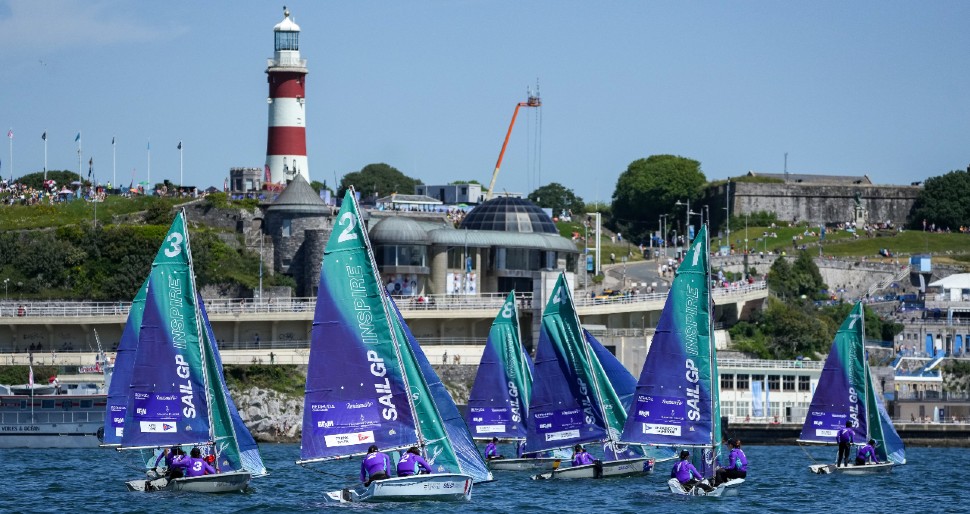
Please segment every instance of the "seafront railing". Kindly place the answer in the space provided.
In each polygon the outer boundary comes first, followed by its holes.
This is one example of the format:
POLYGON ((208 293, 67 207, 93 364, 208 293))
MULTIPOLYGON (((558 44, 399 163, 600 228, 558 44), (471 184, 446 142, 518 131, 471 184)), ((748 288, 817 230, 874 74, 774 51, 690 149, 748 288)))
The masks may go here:
MULTIPOLYGON (((0 304, 0 317, 90 317, 127 316, 132 302, 25 301, 2 300, 0 304)), ((314 312, 316 299, 311 297, 273 298, 261 300, 249 298, 241 299, 214 298, 204 300, 208 315, 276 314, 314 312)), ((476 295, 436 295, 392 296, 402 311, 433 311, 498 310, 507 298, 507 293, 485 293, 476 295)), ((631 294, 599 298, 577 297, 574 301, 578 307, 632 304, 665 301, 668 292, 631 294)), ((712 293, 715 299, 726 299, 768 289, 765 281, 738 286, 713 288, 712 293)), ((535 308, 533 295, 529 293, 516 294, 519 309, 526 310, 535 308)))
POLYGON ((718 360, 718 369, 730 368, 759 369, 822 369, 824 365, 824 361, 796 360, 776 360, 754 359, 740 359, 724 358, 718 360))

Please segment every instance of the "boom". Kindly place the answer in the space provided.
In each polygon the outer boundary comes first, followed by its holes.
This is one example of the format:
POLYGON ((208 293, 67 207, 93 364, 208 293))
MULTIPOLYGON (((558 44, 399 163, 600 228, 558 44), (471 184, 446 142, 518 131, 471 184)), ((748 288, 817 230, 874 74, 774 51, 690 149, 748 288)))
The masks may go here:
POLYGON ((538 87, 534 95, 530 89, 528 92, 528 97, 526 102, 521 102, 516 105, 514 112, 493 173, 485 199, 487 201, 493 197, 495 184, 498 176, 501 165, 515 122, 518 112, 521 107, 541 107, 541 99, 538 94, 538 87))

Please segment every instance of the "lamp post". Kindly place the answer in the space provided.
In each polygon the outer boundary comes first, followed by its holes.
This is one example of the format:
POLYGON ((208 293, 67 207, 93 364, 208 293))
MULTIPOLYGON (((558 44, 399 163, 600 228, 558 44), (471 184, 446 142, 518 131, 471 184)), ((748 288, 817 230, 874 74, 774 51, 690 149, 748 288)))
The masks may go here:
POLYGON ((669 215, 668 214, 664 214, 659 216, 660 220, 661 238, 661 245, 663 249, 663 256, 666 260, 667 254, 667 237, 665 228, 666 226, 666 220, 669 215))
POLYGON ((686 206, 685 221, 684 233, 685 237, 685 244, 689 244, 690 228, 690 220, 689 218, 691 213, 690 208, 690 202, 689 197, 686 202, 682 202, 679 200, 675 202, 675 206, 686 206))
POLYGON ((10 280, 11 279, 7 278, 2 282, 4 283, 5 295, 5 302, 9 301, 8 290, 8 284, 10 280))
POLYGON ((725 205, 724 209, 726 212, 726 233, 729 250, 728 250, 730 255, 731 238, 730 240, 730 198, 729 194, 731 182, 729 180, 726 184, 725 195, 725 205))

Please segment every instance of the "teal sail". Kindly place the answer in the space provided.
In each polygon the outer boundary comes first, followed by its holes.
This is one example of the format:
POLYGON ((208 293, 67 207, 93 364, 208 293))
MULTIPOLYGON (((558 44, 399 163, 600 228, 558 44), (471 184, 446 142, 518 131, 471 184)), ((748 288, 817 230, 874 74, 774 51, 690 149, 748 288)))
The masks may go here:
POLYGON ((460 417, 455 406, 444 401, 442 394, 447 395, 417 344, 413 344, 405 323, 396 314, 377 271, 367 234, 360 216, 353 189, 349 188, 341 206, 335 229, 324 252, 318 298, 311 338, 311 349, 305 397, 301 463, 334 459, 364 453, 369 445, 377 444, 383 451, 418 446, 437 471, 462 472, 477 480, 490 479, 482 462, 479 475, 475 460, 481 462, 476 450, 474 460, 469 458, 463 447, 469 436, 466 427, 461 435, 455 423, 460 417))
POLYGON ((853 308, 837 332, 812 399, 799 440, 806 442, 835 444, 837 432, 850 421, 857 441, 872 439, 876 440, 876 450, 880 460, 888 460, 897 464, 905 463, 905 448, 875 391, 864 345, 865 333, 864 309, 860 301, 853 308))
POLYGON ((677 270, 640 375, 633 404, 621 437, 623 442, 668 446, 695 446, 704 448, 702 473, 712 475, 721 442, 721 433, 716 354, 712 330, 710 280, 708 257, 707 227, 703 225, 677 270))
POLYGON ((147 278, 143 285, 139 288, 130 308, 125 327, 118 345, 106 402, 106 411, 102 442, 103 446, 116 446, 120 445, 123 433, 128 401, 129 389, 134 368, 139 334, 141 327, 148 287, 147 278))
POLYGON ((528 417, 533 378, 530 359, 522 345, 514 290, 508 295, 492 324, 468 402, 469 427, 476 439, 489 440, 494 437, 507 440, 523 440, 526 435, 526 421, 528 417))
POLYGON ((591 351, 582 331, 565 275, 561 273, 542 315, 540 335, 536 356, 534 380, 524 453, 530 453, 568 447, 578 443, 603 442, 615 447, 626 413, 600 362, 591 351))
POLYGON ((218 457, 218 467, 221 472, 245 470, 249 471, 254 478, 268 474, 258 450, 258 446, 249 430, 245 425, 229 393, 224 375, 221 357, 202 298, 198 298, 203 329, 205 362, 208 366, 207 373, 213 416, 213 442, 215 446, 215 453, 218 457))
POLYGON ((221 359, 195 283, 189 237, 184 210, 177 214, 154 263, 148 281, 140 329, 138 334, 121 445, 121 449, 154 448, 177 445, 211 446, 220 472, 245 470, 257 476, 267 473, 253 439, 244 425, 228 393, 223 376, 221 359))
MULTIPOLYGON (((401 330, 407 345, 406 351, 401 351, 406 361, 417 363, 413 384, 417 381, 426 385, 428 389, 411 387, 411 391, 417 415, 425 441, 425 450, 430 464, 440 471, 457 472, 471 476, 475 483, 491 481, 492 475, 478 451, 470 432, 454 401, 430 363, 416 339, 405 322, 393 299, 388 298, 395 311, 397 328, 401 330)), ((414 368, 406 366, 409 370, 414 368)))
POLYGON ((176 216, 152 267, 130 385, 121 448, 144 448, 188 444, 204 444, 210 440, 210 420, 197 302, 192 271, 188 234, 184 213, 180 212, 176 216))

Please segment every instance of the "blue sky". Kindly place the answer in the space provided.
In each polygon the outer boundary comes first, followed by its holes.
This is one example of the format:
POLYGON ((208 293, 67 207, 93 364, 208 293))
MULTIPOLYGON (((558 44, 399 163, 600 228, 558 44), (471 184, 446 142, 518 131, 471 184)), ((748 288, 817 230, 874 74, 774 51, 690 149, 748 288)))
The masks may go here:
MULTIPOLYGON (((789 173, 868 174, 878 184, 904 184, 968 166, 970 125, 970 2, 830 1, 802 2, 495 1, 445 0, 323 2, 303 0, 285 2, 301 29, 301 53, 308 61, 307 112, 310 177, 328 183, 371 162, 385 162, 429 184, 470 178, 488 183, 514 108, 538 79, 543 103, 542 111, 521 110, 496 189, 527 193, 544 183, 561 182, 588 201, 609 201, 618 177, 633 160, 655 154, 675 154, 699 160, 709 180, 739 175, 749 171, 782 172, 787 151, 789 173)), ((274 53, 272 27, 282 19, 282 2, 17 1, 0 1, 0 128, 14 130, 14 176, 43 169, 43 131, 48 131, 48 169, 77 169, 75 134, 82 131, 84 171, 90 157, 102 182, 112 175, 112 137, 117 137, 117 183, 145 180, 150 138, 152 182, 179 177, 178 141, 183 141, 185 183, 220 187, 230 167, 264 165, 267 113, 266 59, 274 53)), ((9 139, 0 151, 3 176, 10 176, 9 139)))

